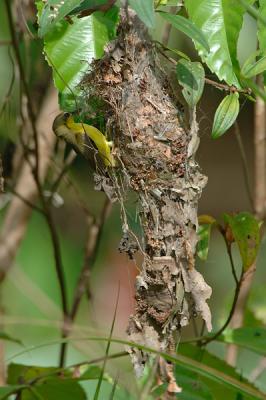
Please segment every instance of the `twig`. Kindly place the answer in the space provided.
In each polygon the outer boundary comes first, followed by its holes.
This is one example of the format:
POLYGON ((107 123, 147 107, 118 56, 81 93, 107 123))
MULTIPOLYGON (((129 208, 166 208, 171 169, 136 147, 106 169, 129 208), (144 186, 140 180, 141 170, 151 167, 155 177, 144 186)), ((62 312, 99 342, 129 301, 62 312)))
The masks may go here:
POLYGON ((202 339, 196 341, 201 343, 201 345, 205 345, 216 339, 220 336, 230 323, 235 311, 236 306, 238 301, 240 290, 244 280, 243 278, 244 276, 243 271, 240 278, 236 286, 234 297, 231 309, 229 314, 225 322, 219 330, 213 335, 202 340, 202 339))
POLYGON ((236 285, 238 285, 238 279, 236 274, 236 270, 234 264, 232 253, 232 248, 231 244, 228 244, 226 239, 225 236, 224 237, 226 244, 227 253, 229 257, 232 273, 233 276, 235 281, 236 285))
POLYGON ((89 229, 87 242, 83 268, 80 275, 76 288, 74 292, 74 298, 72 307, 70 313, 69 313, 71 321, 74 321, 75 317, 77 313, 80 302, 84 293, 85 293, 88 283, 88 279, 90 275, 96 259, 101 238, 104 224, 111 210, 112 204, 108 198, 106 198, 99 220, 94 222, 89 229))
POLYGON ((11 194, 12 193, 15 196, 19 198, 22 201, 30 208, 33 210, 34 210, 43 215, 44 215, 44 213, 43 209, 37 206, 30 201, 22 195, 16 191, 17 190, 13 188, 8 185, 7 184, 7 188, 11 194))
MULTIPOLYGON (((224 84, 217 82, 205 77, 205 83, 213 86, 217 88, 231 93, 235 93, 236 92, 245 94, 250 95, 252 92, 253 91, 249 88, 239 89, 234 86, 235 85, 230 86, 226 84, 224 84)), ((158 51, 170 62, 174 65, 176 66, 178 62, 174 59, 173 58, 168 56, 165 52, 158 48, 158 51)), ((165 48, 164 45, 160 44, 161 46, 165 48)))
POLYGON ((22 62, 20 55, 19 48, 19 44, 17 38, 11 10, 11 3, 9 0, 5 0, 6 7, 8 20, 13 48, 19 70, 21 82, 25 93, 27 98, 27 103, 30 120, 32 128, 35 146, 36 160, 35 172, 37 177, 39 172, 39 154, 38 135, 35 122, 35 117, 33 109, 33 106, 30 93, 26 79, 22 62))
MULTIPOLYGON (((167 45, 169 41, 170 36, 172 28, 172 26, 169 22, 165 24, 164 30, 162 34, 162 41, 163 45, 167 46, 167 45)), ((176 14, 177 8, 178 7, 170 7, 170 11, 169 12, 174 15, 176 14)))
MULTIPOLYGON (((239 328, 243 325, 244 313, 251 286, 256 268, 256 262, 243 274, 237 301, 235 305, 234 312, 230 322, 231 322, 230 327, 233 329, 239 328)), ((227 348, 226 360, 229 365, 235 366, 237 357, 237 345, 228 345, 227 348)))
MULTIPOLYGON (((65 175, 68 171, 73 161, 76 157, 76 153, 73 151, 72 150, 69 154, 69 155, 65 162, 64 166, 60 172, 58 176, 54 182, 51 188, 51 192, 52 194, 56 192, 57 189, 65 175)), ((52 199, 52 196, 51 197, 52 199)))
POLYGON ((248 163, 244 146, 241 136, 239 126, 237 122, 235 122, 234 125, 234 132, 236 137, 240 152, 243 169, 245 184, 249 200, 252 210, 254 211, 253 199, 251 187, 249 172, 248 163))
POLYGON ((9 86, 9 87, 5 96, 5 98, 2 105, 0 112, 0 116, 1 116, 5 109, 7 105, 11 95, 13 87, 15 80, 15 67, 13 59, 10 51, 10 47, 8 47, 8 53, 12 66, 12 73, 11 80, 9 86))

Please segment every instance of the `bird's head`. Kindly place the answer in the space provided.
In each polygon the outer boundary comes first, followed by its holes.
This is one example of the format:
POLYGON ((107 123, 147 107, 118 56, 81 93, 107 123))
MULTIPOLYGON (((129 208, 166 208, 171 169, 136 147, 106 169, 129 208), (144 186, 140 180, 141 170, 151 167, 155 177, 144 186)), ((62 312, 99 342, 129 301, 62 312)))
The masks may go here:
POLYGON ((58 138, 65 138, 69 133, 70 128, 69 123, 73 121, 73 118, 71 114, 69 113, 60 113, 54 120, 52 128, 54 132, 58 138))

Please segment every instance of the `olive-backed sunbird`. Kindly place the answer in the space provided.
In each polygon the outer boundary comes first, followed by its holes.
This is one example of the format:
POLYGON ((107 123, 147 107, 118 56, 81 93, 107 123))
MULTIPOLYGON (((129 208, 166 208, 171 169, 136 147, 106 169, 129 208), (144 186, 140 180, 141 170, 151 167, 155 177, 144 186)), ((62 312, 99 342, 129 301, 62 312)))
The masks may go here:
POLYGON ((92 141, 95 146, 103 162, 106 167, 111 167, 115 166, 115 161, 113 156, 111 152, 112 142, 107 141, 106 137, 101 131, 94 127, 90 125, 83 123, 78 123, 74 122, 73 116, 69 113, 60 113, 55 119, 53 123, 53 130, 58 138, 62 138, 74 148, 76 152, 79 152, 87 158, 87 154, 93 151, 92 146, 92 141))

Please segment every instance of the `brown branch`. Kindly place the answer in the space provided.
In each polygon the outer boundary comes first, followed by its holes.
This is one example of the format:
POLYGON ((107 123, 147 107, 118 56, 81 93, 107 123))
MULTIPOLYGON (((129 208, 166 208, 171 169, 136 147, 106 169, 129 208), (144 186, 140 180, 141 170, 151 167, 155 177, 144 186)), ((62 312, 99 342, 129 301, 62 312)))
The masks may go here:
POLYGON ((7 188, 11 194, 12 193, 15 196, 19 198, 22 201, 31 209, 38 212, 39 213, 43 215, 44 215, 44 213, 43 209, 37 206, 31 202, 26 198, 24 197, 13 188, 8 185, 7 184, 7 188))
MULTIPOLYGON (((169 41, 170 36, 172 28, 172 24, 168 23, 165 23, 164 31, 163 32, 162 37, 162 41, 163 45, 167 46, 167 45, 169 41)), ((170 7, 170 11, 169 12, 174 15, 176 14, 177 8, 178 7, 170 7)))
MULTIPOLYGON (((234 308, 234 312, 230 322, 231 322, 230 326, 233 330, 240 327, 243 326, 244 314, 253 279, 256 268, 256 262, 242 275, 242 282, 240 286, 237 300, 234 308)), ((229 345, 227 348, 226 359, 227 363, 235 367, 237 356, 237 345, 229 345)))
MULTIPOLYGON (((254 199, 253 203, 256 217, 260 219, 265 218, 266 206, 266 150, 265 146, 266 140, 265 124, 266 120, 265 109, 265 102, 257 95, 255 106, 254 115, 254 199)), ((244 275, 243 278, 244 283, 241 287, 238 300, 235 308, 235 312, 232 318, 231 327, 233 329, 239 328, 243 326, 244 314, 254 276, 256 269, 256 260, 254 263, 244 275)), ((238 349, 236 345, 230 344, 227 348, 226 360, 230 365, 235 366, 237 359, 238 349)), ((263 77, 258 75, 257 82, 259 87, 263 86, 263 77)))
POLYGON ((82 269, 74 294, 74 298, 72 307, 70 313, 70 318, 72 322, 73 322, 77 313, 79 305, 83 295, 88 288, 89 292, 89 296, 91 297, 90 291, 88 287, 88 281, 98 253, 98 250, 102 234, 104 224, 110 213, 112 206, 112 204, 108 198, 106 198, 99 220, 93 222, 89 229, 88 234, 85 253, 83 269, 82 269))
POLYGON ((250 177, 248 163, 246 154, 243 142, 241 136, 239 126, 237 122, 235 122, 234 125, 234 131, 239 148, 243 170, 243 172, 245 183, 247 193, 248 197, 251 207, 252 211, 254 211, 253 198, 250 180, 250 177))
MULTIPOLYGON (((205 83, 209 85, 213 86, 217 88, 231 93, 235 93, 236 92, 245 94, 250 95, 252 92, 253 91, 249 88, 239 89, 237 88, 233 85, 230 86, 230 85, 220 83, 205 77, 205 83)), ((174 65, 176 66, 178 62, 174 59, 165 54, 166 53, 159 48, 158 49, 158 50, 160 53, 162 55, 170 62, 174 65)), ((169 50, 165 45, 157 41, 154 42, 160 45, 160 46, 164 48, 164 50, 169 50)))
POLYGON ((245 279, 243 272, 236 286, 234 297, 230 312, 225 322, 219 330, 213 335, 196 341, 203 345, 205 345, 218 338, 228 326, 230 323, 235 312, 236 307, 239 300, 239 297, 240 291, 245 279))
POLYGON ((36 178, 39 174, 39 152, 38 135, 35 122, 35 118, 32 101, 29 88, 27 82, 21 58, 19 49, 19 45, 17 37, 11 9, 11 3, 9 0, 5 0, 7 15, 9 26, 11 37, 12 44, 19 71, 21 82, 27 99, 27 103, 28 111, 32 128, 35 146, 36 161, 35 170, 36 178))
MULTIPOLYGON (((6 274, 12 265, 17 253, 19 247, 25 235, 27 227, 32 211, 29 204, 35 204, 38 198, 38 191, 34 180, 31 173, 31 166, 25 161, 23 162, 17 180, 14 190, 25 200, 21 201, 20 198, 14 196, 11 201, 2 224, 0 235, 0 282, 4 279, 6 274), (24 204, 26 199, 28 204, 24 204)), ((51 86, 47 91, 36 123, 40 134, 40 149, 41 153, 40 166, 40 182, 43 182, 48 168, 55 141, 55 136, 51 133, 50 116, 57 108, 57 94, 55 89, 51 86)))

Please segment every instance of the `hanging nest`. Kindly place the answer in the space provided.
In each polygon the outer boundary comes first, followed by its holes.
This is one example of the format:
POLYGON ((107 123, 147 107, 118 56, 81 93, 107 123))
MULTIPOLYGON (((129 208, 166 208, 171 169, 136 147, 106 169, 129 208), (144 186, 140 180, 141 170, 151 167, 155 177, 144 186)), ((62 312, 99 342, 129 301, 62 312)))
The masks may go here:
MULTIPOLYGON (((84 89, 90 94, 86 100, 89 105, 91 97, 97 97, 104 105, 107 132, 113 133, 114 150, 117 166, 108 174, 96 174, 97 186, 105 191, 110 198, 119 200, 121 205, 123 236, 119 247, 132 258, 137 250, 142 252, 143 262, 136 280, 136 296, 135 313, 130 318, 127 332, 130 341, 175 355, 176 345, 181 335, 181 328, 187 325, 191 319, 200 314, 206 324, 207 329, 211 331, 211 316, 206 300, 211 296, 211 289, 194 266, 194 257, 197 240, 197 206, 202 190, 206 183, 206 177, 202 175, 194 157, 198 141, 198 129, 193 112, 189 127, 185 127, 183 107, 178 101, 166 74, 162 69, 156 49, 145 28, 134 14, 121 17, 118 38, 108 46, 104 58, 94 62, 92 71, 86 77, 83 83, 84 89), (140 212, 139 216, 144 236, 138 239, 132 231, 127 221, 124 205, 126 194, 129 188, 137 194, 140 212)), ((169 382, 168 392, 177 392, 179 389, 174 380, 171 365, 160 359, 158 366, 160 380, 169 382)), ((148 357, 147 353, 136 348, 129 348, 137 375, 141 374, 148 357)))

